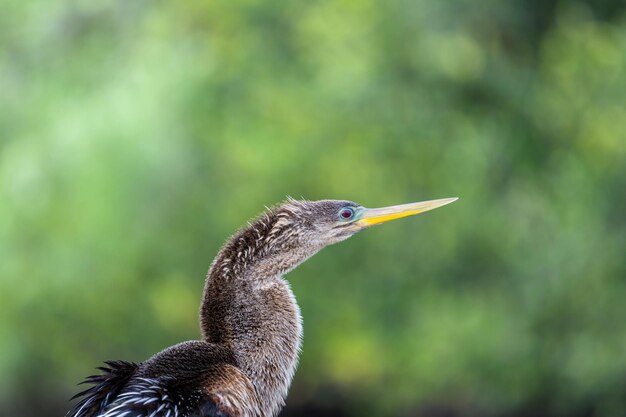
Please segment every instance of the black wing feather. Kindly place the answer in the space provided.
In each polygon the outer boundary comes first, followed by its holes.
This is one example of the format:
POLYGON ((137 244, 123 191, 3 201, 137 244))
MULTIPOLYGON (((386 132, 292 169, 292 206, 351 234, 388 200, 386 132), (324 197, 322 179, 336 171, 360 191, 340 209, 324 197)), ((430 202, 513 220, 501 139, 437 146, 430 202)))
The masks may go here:
POLYGON ((123 361, 105 361, 106 366, 96 368, 101 371, 101 374, 88 376, 81 384, 92 384, 93 386, 73 396, 71 400, 81 398, 79 402, 69 411, 66 417, 89 417, 101 413, 107 406, 113 402, 122 389, 132 377, 139 366, 135 363, 123 361))
POLYGON ((170 377, 150 378, 134 377, 138 365, 132 363, 124 362, 106 362, 109 367, 101 367, 102 374, 88 377, 81 384, 87 383, 93 386, 76 395, 72 399, 83 397, 65 417, 232 417, 227 413, 220 410, 216 404, 196 387, 178 384, 170 377))
POLYGON ((172 377, 162 377, 157 379, 151 378, 137 378, 130 382, 111 404, 107 408, 101 417, 232 417, 220 410, 216 404, 206 395, 201 390, 198 386, 177 383, 172 377))
POLYGON ((66 417, 205 417, 232 417, 227 413, 223 411, 208 397, 200 392, 197 387, 178 384, 171 378, 163 377, 157 379, 136 377, 136 372, 139 366, 134 363, 122 361, 107 361, 105 366, 96 368, 102 373, 87 377, 81 384, 91 384, 91 387, 73 396, 71 400, 80 398, 79 402, 69 411, 66 417))

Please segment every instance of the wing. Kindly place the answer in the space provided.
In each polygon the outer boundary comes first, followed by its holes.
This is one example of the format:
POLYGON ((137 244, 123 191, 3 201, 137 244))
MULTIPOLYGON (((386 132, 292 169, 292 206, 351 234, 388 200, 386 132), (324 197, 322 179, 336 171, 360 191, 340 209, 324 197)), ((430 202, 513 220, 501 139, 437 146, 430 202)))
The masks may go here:
POLYGON ((138 365, 129 362, 121 361, 108 361, 104 363, 108 366, 97 368, 103 372, 98 375, 93 375, 86 378, 81 384, 93 384, 93 386, 75 395, 72 399, 81 398, 79 402, 72 408, 66 416, 69 417, 87 417, 96 416, 112 403, 122 389, 136 372, 138 365))
POLYGON ((243 371, 236 367, 229 351, 222 347, 200 341, 191 341, 182 343, 166 349, 139 365, 126 362, 107 362, 108 367, 99 368, 103 374, 89 377, 84 382, 94 385, 73 398, 82 397, 66 417, 258 417, 262 415, 261 404, 253 384, 243 371))
POLYGON ((252 387, 243 376, 240 370, 230 365, 213 366, 199 379, 182 383, 171 377, 146 378, 134 376, 139 365, 122 362, 107 362, 109 367, 102 367, 103 374, 88 377, 83 383, 94 383, 92 387, 78 394, 74 398, 83 397, 65 417, 255 417, 260 416, 256 395, 252 387))
POLYGON ((97 417, 235 417, 219 409, 215 402, 197 387, 187 387, 178 385, 170 378, 137 378, 131 382, 117 398, 97 417))

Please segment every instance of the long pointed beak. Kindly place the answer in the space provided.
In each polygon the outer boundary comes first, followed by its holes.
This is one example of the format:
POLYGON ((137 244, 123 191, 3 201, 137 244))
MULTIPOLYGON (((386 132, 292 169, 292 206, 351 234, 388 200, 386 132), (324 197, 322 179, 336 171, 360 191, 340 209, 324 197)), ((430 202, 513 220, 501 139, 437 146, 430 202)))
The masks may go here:
POLYGON ((361 218, 355 222, 362 227, 366 227, 383 223, 393 220, 418 214, 441 207, 459 199, 455 197, 456 198, 447 198, 406 204, 372 209, 365 209, 362 213, 361 218))

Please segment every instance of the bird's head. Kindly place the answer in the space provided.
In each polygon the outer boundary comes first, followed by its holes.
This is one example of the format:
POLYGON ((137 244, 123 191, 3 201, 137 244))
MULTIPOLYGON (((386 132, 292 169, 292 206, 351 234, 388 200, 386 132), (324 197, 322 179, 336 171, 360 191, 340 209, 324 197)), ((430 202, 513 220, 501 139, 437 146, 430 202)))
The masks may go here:
POLYGON ((258 279, 281 275, 291 270, 326 246, 345 240, 354 234, 369 227, 397 219, 425 212, 453 202, 457 198, 449 198, 371 209, 354 202, 338 200, 321 200, 317 201, 295 200, 290 198, 282 204, 270 209, 232 237, 221 250, 212 267, 210 274, 217 272, 221 274, 236 274, 246 270, 258 279))
POLYGON ((442 206, 457 200, 457 198, 447 198, 378 208, 366 208, 357 203, 351 201, 333 200, 307 201, 289 199, 277 208, 278 220, 274 226, 273 231, 284 239, 297 240, 299 244, 307 243, 320 249, 325 246, 344 240, 356 233, 369 227, 397 219, 422 213, 442 206))

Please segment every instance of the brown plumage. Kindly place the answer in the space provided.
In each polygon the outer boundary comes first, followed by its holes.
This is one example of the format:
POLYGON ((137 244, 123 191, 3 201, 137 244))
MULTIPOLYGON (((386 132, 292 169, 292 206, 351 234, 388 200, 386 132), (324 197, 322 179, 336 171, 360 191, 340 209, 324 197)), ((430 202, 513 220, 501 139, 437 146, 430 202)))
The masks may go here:
POLYGON ((302 330, 299 308, 284 275, 325 246, 338 242, 371 225, 438 207, 454 200, 450 199, 377 209, 366 209, 353 202, 332 200, 300 201, 289 199, 284 203, 267 211, 231 238, 220 251, 209 269, 200 310, 202 340, 185 342, 166 349, 141 364, 122 362, 107 362, 107 367, 98 368, 103 372, 85 380, 93 386, 77 395, 81 399, 67 415, 73 417, 271 417, 280 412, 296 368, 302 330))

